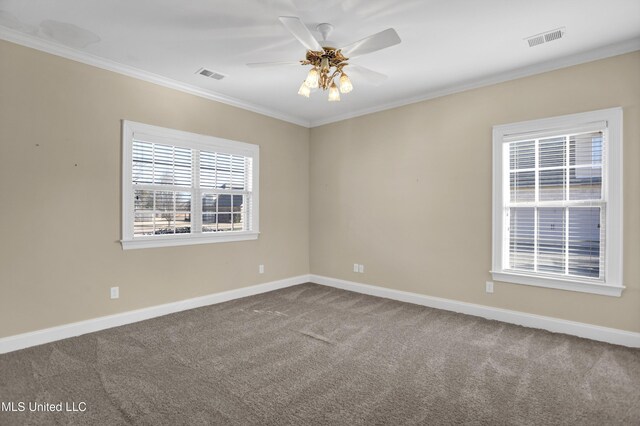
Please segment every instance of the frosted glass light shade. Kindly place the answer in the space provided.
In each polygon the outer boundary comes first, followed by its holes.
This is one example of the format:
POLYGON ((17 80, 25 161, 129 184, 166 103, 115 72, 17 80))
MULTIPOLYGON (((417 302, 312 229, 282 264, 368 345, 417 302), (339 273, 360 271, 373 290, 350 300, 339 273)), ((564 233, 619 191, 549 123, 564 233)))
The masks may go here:
POLYGON ((309 98, 310 94, 310 89, 307 85, 306 82, 307 81, 303 82, 299 89, 298 94, 307 98, 309 98))
POLYGON ((319 84, 319 74, 318 70, 314 66, 309 72, 306 78, 305 83, 309 88, 318 88, 319 84))
POLYGON ((348 93, 352 91, 353 90, 353 86, 348 76, 344 73, 340 76, 340 92, 343 93, 348 93))
POLYGON ((336 101, 340 101, 340 94, 337 86, 334 81, 332 83, 329 90, 328 100, 331 102, 336 101))

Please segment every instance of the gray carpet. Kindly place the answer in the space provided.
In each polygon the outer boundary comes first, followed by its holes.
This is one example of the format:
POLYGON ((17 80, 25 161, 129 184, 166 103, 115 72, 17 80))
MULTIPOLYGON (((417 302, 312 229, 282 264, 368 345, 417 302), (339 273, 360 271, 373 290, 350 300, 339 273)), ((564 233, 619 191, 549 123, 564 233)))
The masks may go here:
POLYGON ((7 354, 0 356, 0 402, 86 403, 86 412, 29 412, 0 412, 0 424, 159 425, 196 424, 433 424, 591 424, 595 425, 640 424, 640 351, 344 291, 313 284, 303 285, 180 313, 7 354))

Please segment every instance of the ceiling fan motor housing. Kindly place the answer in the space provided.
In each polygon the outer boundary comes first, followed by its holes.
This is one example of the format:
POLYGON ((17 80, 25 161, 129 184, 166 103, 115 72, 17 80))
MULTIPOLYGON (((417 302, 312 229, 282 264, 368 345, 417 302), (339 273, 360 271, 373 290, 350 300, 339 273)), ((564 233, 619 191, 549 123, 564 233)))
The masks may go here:
POLYGON ((334 28, 332 24, 326 23, 319 23, 316 28, 318 32, 322 35, 323 41, 326 41, 330 35, 334 28))

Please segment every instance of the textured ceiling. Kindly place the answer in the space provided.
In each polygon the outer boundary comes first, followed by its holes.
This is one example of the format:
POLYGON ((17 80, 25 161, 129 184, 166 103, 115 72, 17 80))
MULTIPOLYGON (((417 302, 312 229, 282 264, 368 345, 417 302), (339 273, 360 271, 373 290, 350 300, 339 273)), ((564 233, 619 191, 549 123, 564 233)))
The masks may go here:
POLYGON ((636 0, 482 0, 375 0, 237 0, 231 1, 193 0, 180 2, 173 0, 0 0, 0 37, 78 58, 98 58, 116 69, 121 65, 132 74, 153 73, 159 81, 170 82, 207 96, 301 124, 311 126, 479 85, 640 49, 640 1, 636 0), (337 103, 327 103, 326 93, 314 92, 309 100, 296 94, 306 74, 302 66, 256 69, 245 66, 248 62, 295 61, 303 58, 305 50, 277 20, 280 15, 299 16, 319 39, 316 24, 329 21, 335 28, 329 39, 342 46, 390 27, 394 27, 402 40, 401 44, 354 59, 353 63, 387 74, 389 78, 379 86, 369 85, 353 75, 354 90, 337 103), (566 27, 566 37, 531 49, 523 38, 559 27, 566 27), (214 80, 195 74, 203 66, 227 76, 222 80, 214 80))

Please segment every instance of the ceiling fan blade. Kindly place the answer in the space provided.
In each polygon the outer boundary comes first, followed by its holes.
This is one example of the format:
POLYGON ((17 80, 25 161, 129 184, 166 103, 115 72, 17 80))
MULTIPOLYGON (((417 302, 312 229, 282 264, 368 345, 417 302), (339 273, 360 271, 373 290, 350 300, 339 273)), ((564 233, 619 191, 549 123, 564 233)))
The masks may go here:
POLYGON ((373 85, 377 86, 384 82, 388 77, 387 75, 377 72, 365 67, 357 65, 353 65, 349 64, 345 69, 348 74, 355 77, 356 84, 360 79, 373 85))
POLYGON ((282 61, 278 62, 270 62, 252 63, 248 63, 245 65, 251 68, 263 68, 272 67, 287 66, 300 65, 300 62, 285 61, 282 61))
POLYGON ((341 49, 344 56, 352 58, 377 51, 400 43, 401 40, 397 33, 393 28, 390 28, 346 46, 341 49))
POLYGON ((282 23, 301 44, 308 50, 319 51, 323 51, 322 47, 309 30, 298 17, 282 16, 278 18, 282 23))

